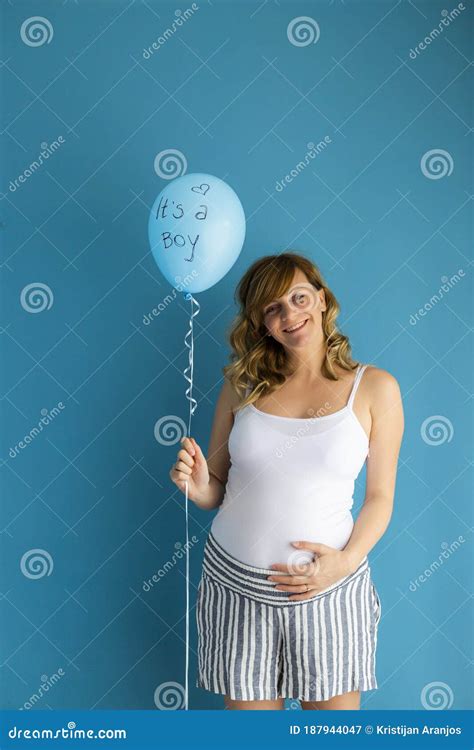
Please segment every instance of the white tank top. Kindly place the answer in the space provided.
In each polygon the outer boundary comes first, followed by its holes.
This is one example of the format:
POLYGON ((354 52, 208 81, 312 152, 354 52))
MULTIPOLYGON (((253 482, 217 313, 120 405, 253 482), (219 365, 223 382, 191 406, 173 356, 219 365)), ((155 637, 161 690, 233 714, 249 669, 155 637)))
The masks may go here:
POLYGON ((366 365, 359 365, 347 404, 336 412, 321 417, 295 418, 272 415, 261 411, 251 404, 236 412, 228 443, 231 462, 223 501, 211 525, 211 533, 228 553, 248 565, 267 568, 273 563, 305 562, 313 559, 313 553, 298 550, 291 545, 292 541, 304 540, 323 543, 340 550, 348 543, 354 524, 352 513, 354 483, 369 453, 369 439, 353 410, 354 397, 366 365))

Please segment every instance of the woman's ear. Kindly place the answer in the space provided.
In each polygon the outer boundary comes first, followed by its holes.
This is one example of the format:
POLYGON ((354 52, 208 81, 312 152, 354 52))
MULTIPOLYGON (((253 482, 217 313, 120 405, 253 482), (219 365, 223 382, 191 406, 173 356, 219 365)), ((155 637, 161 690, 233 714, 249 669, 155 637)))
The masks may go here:
POLYGON ((325 311, 327 309, 327 305, 325 295, 324 289, 319 289, 318 293, 320 300, 321 311, 325 311))

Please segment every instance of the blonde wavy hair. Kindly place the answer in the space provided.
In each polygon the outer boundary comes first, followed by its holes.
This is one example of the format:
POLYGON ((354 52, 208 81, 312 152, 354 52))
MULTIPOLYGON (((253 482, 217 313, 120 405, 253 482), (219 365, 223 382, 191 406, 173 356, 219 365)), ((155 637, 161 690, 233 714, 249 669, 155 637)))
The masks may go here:
POLYGON ((285 348, 268 334, 264 322, 263 310, 265 306, 288 291, 297 268, 305 274, 308 280, 317 290, 324 289, 327 308, 322 313, 322 327, 326 342, 326 351, 322 369, 323 375, 332 380, 338 380, 334 365, 349 371, 356 369, 358 362, 352 359, 349 339, 338 330, 336 322, 340 307, 334 295, 325 283, 318 267, 306 257, 293 251, 288 251, 281 254, 263 256, 251 265, 238 283, 235 294, 235 300, 239 305, 240 309, 229 330, 228 337, 232 349, 231 362, 221 370, 234 388, 240 399, 238 409, 256 401, 284 382, 291 372, 285 348), (247 386, 251 387, 246 396, 247 386))

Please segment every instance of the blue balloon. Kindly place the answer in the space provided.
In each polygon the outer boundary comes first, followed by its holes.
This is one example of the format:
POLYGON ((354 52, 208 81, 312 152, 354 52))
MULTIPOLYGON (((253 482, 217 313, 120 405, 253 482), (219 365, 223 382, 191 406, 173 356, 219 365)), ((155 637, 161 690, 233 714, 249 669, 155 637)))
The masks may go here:
POLYGON ((173 286, 181 291, 190 293, 203 291, 213 286, 230 270, 241 252, 245 237, 245 214, 239 198, 229 185, 219 178, 205 173, 195 173, 181 176, 175 179, 160 192, 153 204, 148 223, 149 241, 154 258, 163 275, 173 286))

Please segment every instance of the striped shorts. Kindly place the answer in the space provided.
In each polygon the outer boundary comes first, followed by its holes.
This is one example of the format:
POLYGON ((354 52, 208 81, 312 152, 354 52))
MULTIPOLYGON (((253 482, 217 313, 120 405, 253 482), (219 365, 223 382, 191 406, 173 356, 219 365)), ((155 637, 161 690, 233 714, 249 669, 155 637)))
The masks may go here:
POLYGON ((289 592, 274 589, 275 584, 266 578, 279 571, 247 565, 227 553, 210 532, 205 544, 202 574, 197 594, 196 617, 198 636, 198 676, 195 685, 209 691, 226 695, 235 700, 273 700, 279 698, 289 698, 307 701, 323 701, 348 692, 372 690, 378 688, 375 671, 377 630, 381 614, 381 603, 371 576, 367 557, 362 561, 357 570, 309 599, 288 601, 289 592))

